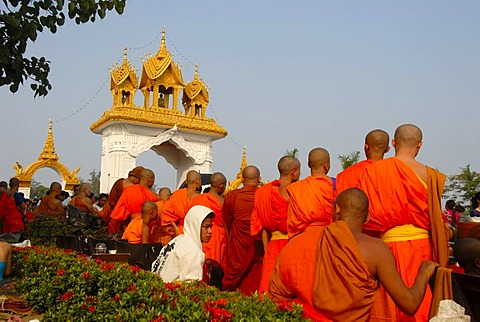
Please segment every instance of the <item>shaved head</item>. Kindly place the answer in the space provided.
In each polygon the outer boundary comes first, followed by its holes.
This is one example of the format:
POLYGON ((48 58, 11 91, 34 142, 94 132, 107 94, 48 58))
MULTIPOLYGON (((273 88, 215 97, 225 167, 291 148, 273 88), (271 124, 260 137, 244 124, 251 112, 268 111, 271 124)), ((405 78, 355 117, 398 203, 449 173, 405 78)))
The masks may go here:
POLYGON ((60 183, 56 182, 52 182, 50 186, 50 191, 61 191, 62 189, 62 187, 60 183))
POLYGON ((300 168, 300 164, 299 160, 293 157, 289 156, 283 156, 279 161, 277 165, 280 175, 288 175, 292 170, 300 168))
POLYGON ((199 172, 195 170, 191 170, 187 173, 186 180, 187 185, 195 184, 197 180, 201 180, 201 176, 199 172))
POLYGON ((388 148, 389 144, 389 137, 388 133, 383 130, 379 129, 375 129, 375 130, 370 131, 367 135, 365 139, 365 144, 367 144, 373 152, 381 152, 385 153, 388 148))
POLYGON ((144 179, 148 180, 150 178, 155 176, 153 171, 149 169, 143 169, 142 171, 141 169, 140 175, 140 179, 144 179))
POLYGON ((349 219, 347 218, 359 220, 363 223, 365 222, 368 215, 369 200, 366 194, 361 190, 357 188, 350 188, 340 193, 336 199, 334 203, 340 207, 340 220, 349 219))
POLYGON ((461 238, 456 241, 454 247, 454 256, 457 260, 461 267, 465 269, 465 273, 475 275, 480 275, 480 240, 473 238, 461 238))
POLYGON ((325 165, 330 163, 330 157, 329 153, 326 149, 322 148, 314 148, 316 149, 312 149, 309 153, 308 160, 308 164, 311 169, 319 169, 323 167, 325 165))
POLYGON ((160 187, 158 194, 161 200, 168 200, 172 194, 170 189, 167 187, 162 187, 161 189, 160 187))
POLYGON ((142 208, 142 214, 145 214, 152 209, 158 208, 158 207, 155 202, 151 201, 147 201, 143 203, 142 208))
POLYGON ((89 183, 84 183, 80 184, 79 188, 79 192, 84 192, 89 188, 91 187, 89 183))
POLYGON ((242 175, 244 179, 255 179, 260 177, 260 170, 255 166, 252 165, 245 167, 243 171, 242 170, 242 175))
POLYGON ((227 183, 227 179, 226 178, 223 174, 219 172, 214 172, 216 173, 213 173, 210 179, 210 182, 212 187, 218 187, 222 185, 227 183))
POLYGON ((398 127, 395 132, 394 136, 395 142, 397 148, 406 147, 414 148, 422 141, 423 137, 422 131, 416 126, 412 124, 405 124, 398 127))

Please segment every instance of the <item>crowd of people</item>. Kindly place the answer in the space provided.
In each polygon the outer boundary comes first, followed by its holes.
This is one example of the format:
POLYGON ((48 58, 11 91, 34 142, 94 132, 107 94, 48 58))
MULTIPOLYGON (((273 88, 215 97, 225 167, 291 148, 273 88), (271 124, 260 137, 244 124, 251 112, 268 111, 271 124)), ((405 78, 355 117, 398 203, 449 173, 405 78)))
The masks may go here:
MULTIPOLYGON (((239 291, 247 295, 257 292, 276 301, 292 301, 302 304, 306 315, 315 320, 355 321, 360 320, 407 320, 428 321, 431 314, 432 292, 427 286, 437 267, 447 267, 449 263, 449 241, 453 239, 452 230, 457 224, 463 211, 453 200, 448 200, 444 211, 441 204, 445 175, 415 159, 423 144, 421 130, 413 124, 403 124, 396 129, 391 143, 396 153, 393 157, 383 158, 390 148, 390 135, 381 129, 373 130, 366 135, 364 146, 366 159, 331 177, 329 151, 320 147, 312 149, 308 156, 309 176, 300 180, 301 163, 293 156, 283 156, 278 162, 279 178, 263 184, 259 168, 250 164, 242 172, 242 187, 226 193, 227 179, 221 172, 211 174, 210 188, 202 193, 201 175, 193 170, 186 173, 186 187, 173 192, 163 187, 155 194, 151 189, 155 182, 154 172, 138 165, 128 173, 128 177, 117 180, 108 195, 94 196, 88 183, 77 186, 73 197, 65 196, 59 183, 53 182, 47 195, 42 198, 32 215, 41 213, 65 217, 65 207, 69 205, 101 217, 110 233, 118 235, 132 243, 162 243, 164 247, 151 269, 166 282, 200 280, 204 277, 203 265, 206 259, 218 263, 223 272, 222 289, 228 291, 239 291)), ((0 218, 3 223, 2 233, 21 231, 25 222, 24 207, 18 195, 18 180, 12 178, 8 187, 0 183, 0 218)), ((480 240, 466 237, 455 245, 455 255, 467 274, 478 274, 480 270, 480 240)), ((480 215, 480 193, 477 193, 472 209, 472 216, 480 215)))

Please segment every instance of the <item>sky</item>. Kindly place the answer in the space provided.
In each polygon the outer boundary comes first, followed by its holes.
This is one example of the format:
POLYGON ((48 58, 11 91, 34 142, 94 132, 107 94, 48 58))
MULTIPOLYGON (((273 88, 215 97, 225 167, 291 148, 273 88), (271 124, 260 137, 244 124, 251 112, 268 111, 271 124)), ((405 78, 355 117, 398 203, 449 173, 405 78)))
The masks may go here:
MULTIPOLYGON (((179 1, 128 1, 123 16, 109 11, 105 19, 79 26, 70 20, 54 34, 44 31, 27 49, 27 56, 45 56, 51 63, 50 81, 54 89, 44 98, 34 98, 28 83, 13 95, 6 86, 0 88, 0 108, 4 133, 0 158, 0 180, 7 180, 16 173, 11 165, 18 161, 25 167, 37 160, 46 139, 49 119, 53 120, 55 147, 61 162, 71 170, 81 166, 79 177, 88 179, 91 171, 100 169, 101 137, 88 129, 111 106, 112 98, 109 90, 110 68, 116 62, 121 63, 124 47, 128 47, 128 58, 141 75, 142 57, 149 53, 156 53, 160 44, 162 26, 166 26, 167 47, 176 62, 181 62, 184 81, 192 81, 195 63, 199 65, 199 74, 209 86, 210 103, 206 113, 230 133, 227 137, 213 143, 213 171, 221 171, 232 181, 240 167, 242 147, 246 146, 248 163, 259 166, 263 180, 269 181, 278 177, 277 161, 288 150, 298 148, 303 177, 308 176, 307 157, 311 148, 324 147, 331 153, 331 176, 342 170, 338 156, 358 150, 363 152, 364 137, 371 129, 382 128, 392 136, 398 125, 411 122, 421 128, 424 136, 423 145, 417 159, 449 175, 458 174, 468 163, 474 171, 480 171, 480 159, 474 144, 477 135, 476 121, 480 116, 480 2, 476 1, 269 1, 179 1)), ((137 164, 150 168, 156 173, 156 186, 176 186, 173 167, 151 150, 137 157, 137 164)), ((41 169, 33 177, 45 185, 61 179, 52 169, 41 169)), ((142 94, 137 92, 136 103, 141 105, 142 94)))

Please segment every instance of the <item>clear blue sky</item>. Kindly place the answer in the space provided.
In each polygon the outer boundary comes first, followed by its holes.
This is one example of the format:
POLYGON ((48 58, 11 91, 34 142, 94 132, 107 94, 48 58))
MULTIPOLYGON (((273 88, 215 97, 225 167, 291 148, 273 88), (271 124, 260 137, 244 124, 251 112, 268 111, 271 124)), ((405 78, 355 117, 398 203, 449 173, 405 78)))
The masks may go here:
MULTIPOLYGON (((332 176, 342 169, 336 156, 356 150, 362 151, 365 133, 375 128, 381 128, 392 134, 397 126, 404 123, 415 123, 424 131, 424 145, 417 159, 449 175, 457 173, 468 163, 475 171, 480 171, 480 161, 475 145, 478 132, 476 121, 480 116, 480 3, 475 1, 307 1, 294 3, 290 1, 191 1, 175 2, 129 0, 123 16, 108 12, 105 20, 81 26, 69 22, 54 35, 44 32, 28 49, 27 55, 46 56, 51 62, 50 80, 54 88, 46 98, 35 99, 27 85, 13 96, 5 86, 0 89, 3 136, 0 158, 0 179, 6 180, 16 172, 9 166, 18 160, 24 167, 36 160, 43 146, 48 128, 48 119, 59 120, 78 112, 62 121, 54 123, 55 146, 61 160, 70 170, 81 166, 80 177, 87 179, 92 169, 100 170, 101 136, 91 133, 88 127, 112 105, 109 87, 109 68, 116 62, 121 62, 123 48, 128 47, 128 57, 141 73, 141 56, 158 51, 162 26, 167 28, 167 48, 182 65, 184 81, 191 81, 195 62, 198 66, 200 74, 210 86, 210 105, 206 112, 230 132, 228 138, 214 142, 213 170, 223 172, 231 181, 239 169, 243 144, 247 146, 247 161, 259 167, 265 180, 277 178, 276 162, 287 149, 299 148, 303 177, 308 174, 306 159, 309 150, 320 145, 331 152, 332 176)), ((157 186, 173 186, 173 168, 151 150, 139 156, 138 163, 153 169, 157 175, 157 186)), ((52 170, 42 169, 34 177, 46 185, 60 177, 52 170)), ((136 98, 142 100, 139 91, 136 98)))

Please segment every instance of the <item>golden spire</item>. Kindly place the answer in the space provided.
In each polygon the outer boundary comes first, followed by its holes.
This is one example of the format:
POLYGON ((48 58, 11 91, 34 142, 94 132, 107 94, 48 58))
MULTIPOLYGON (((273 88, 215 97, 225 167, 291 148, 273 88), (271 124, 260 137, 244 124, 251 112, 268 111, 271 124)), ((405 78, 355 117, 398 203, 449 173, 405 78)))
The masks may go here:
POLYGON ((230 183, 227 188, 225 192, 226 193, 230 191, 234 190, 238 188, 242 182, 242 174, 243 170, 247 167, 246 150, 246 146, 243 147, 243 152, 241 164, 240 169, 236 176, 236 178, 232 181, 230 183))
POLYGON ((58 156, 55 151, 52 128, 52 121, 50 118, 49 123, 49 128, 47 138, 43 149, 38 159, 41 160, 51 159, 54 160, 58 160, 58 156))
POLYGON ((194 76, 194 80, 198 80, 198 66, 196 63, 195 67, 194 76))
POLYGON ((127 55, 127 47, 124 48, 123 59, 123 64, 128 64, 127 55))
POLYGON ((244 146, 243 149, 242 160, 239 175, 240 173, 240 177, 242 172, 245 168, 246 168, 248 164, 247 165, 246 152, 246 146, 244 146))
POLYGON ((167 52, 166 48, 165 39, 165 26, 163 26, 162 33, 161 44, 158 52, 157 55, 159 54, 163 54, 167 52))

